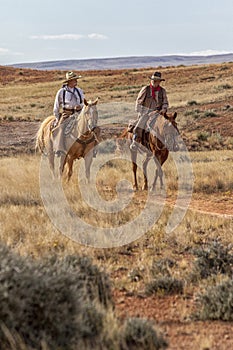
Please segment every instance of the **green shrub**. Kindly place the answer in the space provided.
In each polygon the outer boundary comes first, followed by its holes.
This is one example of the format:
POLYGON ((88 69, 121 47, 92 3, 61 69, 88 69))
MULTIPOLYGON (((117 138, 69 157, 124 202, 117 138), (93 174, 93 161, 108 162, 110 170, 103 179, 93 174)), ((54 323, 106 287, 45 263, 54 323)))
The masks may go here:
POLYGON ((183 292, 184 285, 183 281, 174 278, 170 276, 167 276, 163 277, 159 277, 146 284, 145 289, 145 293, 146 295, 159 294, 163 295, 182 294, 183 292))
POLYGON ((217 86, 217 88, 215 89, 222 90, 230 89, 233 87, 229 84, 225 84, 217 86))
MULTIPOLYGON (((84 342, 91 344, 100 342, 103 328, 103 319, 106 307, 112 305, 109 280, 105 274, 92 264, 89 258, 74 256, 68 256, 62 259, 56 257, 36 262, 29 259, 24 259, 14 255, 5 247, 0 246, 0 318, 1 322, 11 334, 17 333, 26 345, 39 349, 42 342, 46 343, 50 350, 64 349, 73 349, 73 344, 77 344, 75 348, 84 342)), ((0 327, 0 342, 3 349, 7 347, 7 340, 4 332, 0 327)))
POLYGON ((216 117, 217 115, 215 112, 211 111, 207 111, 204 113, 204 117, 216 117))
POLYGON ((214 320, 233 321, 233 280, 227 280, 218 285, 213 287, 209 287, 204 294, 197 296, 197 302, 200 309, 199 313, 196 313, 194 316, 199 319, 204 320, 214 320))
POLYGON ((201 249, 194 250, 194 254, 197 258, 194 264, 194 272, 200 276, 200 278, 206 278, 213 274, 220 274, 218 273, 224 274, 231 275, 233 271, 233 256, 231 253, 231 247, 225 247, 218 242, 213 242, 209 246, 201 249))
POLYGON ((189 106, 197 105, 198 103, 194 100, 190 100, 192 101, 188 101, 187 104, 189 106))
POLYGON ((209 136, 211 135, 207 132, 203 131, 204 132, 199 132, 197 135, 197 139, 200 141, 207 141, 209 136))
POLYGON ((164 258, 164 259, 157 260, 153 260, 151 270, 151 275, 155 278, 156 278, 160 275, 165 276, 170 276, 170 269, 174 267, 176 264, 177 263, 173 260, 168 258, 164 258))
POLYGON ((154 329, 152 325, 149 321, 138 318, 131 318, 125 322, 121 336, 121 350, 133 350, 131 349, 138 350, 156 350, 163 349, 167 348, 168 344, 164 338, 160 335, 158 335, 158 332, 154 329))

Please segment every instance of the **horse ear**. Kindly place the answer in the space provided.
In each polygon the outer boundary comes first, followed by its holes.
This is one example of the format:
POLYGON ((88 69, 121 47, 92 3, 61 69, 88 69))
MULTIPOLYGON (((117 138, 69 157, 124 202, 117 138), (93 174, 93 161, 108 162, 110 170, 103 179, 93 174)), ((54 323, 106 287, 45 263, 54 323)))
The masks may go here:
POLYGON ((87 107, 88 105, 88 103, 86 99, 84 97, 84 103, 87 107))
POLYGON ((161 115, 163 115, 165 119, 169 119, 169 118, 166 112, 165 112, 161 115))
POLYGON ((92 104, 95 105, 96 105, 98 101, 98 97, 97 97, 92 104))
POLYGON ((177 112, 176 111, 173 115, 174 120, 175 120, 177 116, 177 112))

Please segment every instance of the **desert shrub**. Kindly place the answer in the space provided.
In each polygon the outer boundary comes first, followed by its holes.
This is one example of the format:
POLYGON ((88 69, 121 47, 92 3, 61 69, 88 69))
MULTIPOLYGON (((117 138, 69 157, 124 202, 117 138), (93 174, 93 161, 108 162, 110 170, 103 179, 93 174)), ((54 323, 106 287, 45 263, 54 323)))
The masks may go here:
MULTIPOLYGON (((103 319, 106 306, 111 304, 110 285, 107 276, 91 263, 89 258, 74 256, 68 256, 62 259, 55 257, 45 260, 36 262, 29 259, 23 259, 11 253, 7 248, 0 246, 0 321, 11 334, 17 333, 22 338, 26 345, 39 349, 43 341, 51 349, 72 349, 84 342, 91 344, 100 342, 101 335, 103 328, 103 319)), ((3 349, 7 347, 7 340, 1 327, 0 329, 0 342, 3 349)))
POLYGON ((200 131, 197 135, 197 139, 200 141, 207 141, 209 136, 211 135, 207 132, 203 131, 201 133, 200 131))
POLYGON ((177 279, 170 276, 163 276, 155 279, 145 285, 145 293, 146 295, 159 294, 164 295, 181 294, 183 293, 184 285, 183 281, 177 279))
POLYGON ((218 115, 213 111, 207 111, 204 113, 204 117, 215 117, 218 115))
POLYGON ((195 313, 195 317, 202 320, 214 320, 233 321, 233 279, 222 282, 221 284, 220 284, 213 287, 209 287, 204 294, 199 295, 197 298, 197 302, 200 309, 198 313, 195 313))
POLYGON ((156 278, 160 275, 164 276, 168 276, 172 275, 170 273, 171 268, 173 268, 176 264, 177 263, 173 260, 168 258, 164 258, 164 259, 157 260, 153 260, 151 270, 151 275, 155 278, 156 278))
POLYGON ((193 276, 197 275, 201 278, 206 278, 213 274, 224 274, 231 275, 233 270, 233 255, 231 252, 231 247, 225 247, 218 242, 214 241, 207 247, 199 249, 194 250, 194 255, 198 257, 194 263, 194 267, 193 276))
POLYGON ((138 318, 131 318, 126 321, 124 325, 123 330, 121 333, 121 347, 120 345, 121 350, 154 350, 165 349, 168 345, 165 339, 154 329, 152 325, 149 321, 138 318))
POLYGON ((138 268, 132 268, 134 269, 130 270, 128 276, 131 282, 137 282, 143 279, 144 271, 138 268))
POLYGON ((223 84, 216 87, 217 90, 223 90, 230 89, 233 87, 229 84, 223 84))
POLYGON ((195 110, 186 111, 184 114, 184 116, 191 116, 195 119, 199 118, 200 117, 200 113, 201 113, 199 109, 195 109, 195 110))
POLYGON ((194 100, 190 100, 192 101, 188 101, 187 104, 189 106, 197 105, 198 103, 194 100))

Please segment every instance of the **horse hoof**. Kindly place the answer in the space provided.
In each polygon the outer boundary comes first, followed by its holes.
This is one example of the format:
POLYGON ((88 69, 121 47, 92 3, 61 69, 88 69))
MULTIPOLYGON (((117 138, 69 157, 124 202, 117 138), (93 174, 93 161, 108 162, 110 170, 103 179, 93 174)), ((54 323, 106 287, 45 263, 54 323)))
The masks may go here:
POLYGON ((156 191, 157 190, 153 187, 151 187, 150 191, 151 193, 155 193, 156 191))

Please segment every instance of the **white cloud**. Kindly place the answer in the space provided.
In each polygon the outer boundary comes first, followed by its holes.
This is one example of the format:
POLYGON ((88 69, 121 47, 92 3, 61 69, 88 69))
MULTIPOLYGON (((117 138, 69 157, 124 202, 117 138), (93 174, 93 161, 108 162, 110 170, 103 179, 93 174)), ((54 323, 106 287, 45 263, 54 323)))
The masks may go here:
POLYGON ((107 39, 107 36, 100 34, 96 33, 92 33, 87 35, 77 34, 69 34, 51 35, 36 35, 30 36, 30 39, 51 40, 79 40, 84 38, 99 40, 107 39))
POLYGON ((87 37, 91 39, 103 40, 107 39, 107 36, 101 34, 95 33, 90 33, 92 34, 88 34, 87 37))
POLYGON ((5 48, 0 48, 0 55, 8 54, 9 52, 9 50, 5 48))
POLYGON ((217 50, 213 50, 210 49, 201 51, 196 51, 189 53, 180 53, 164 54, 168 56, 173 55, 191 56, 208 56, 212 55, 229 54, 233 52, 233 51, 217 50))
POLYGON ((209 49, 208 50, 200 51, 196 51, 189 54, 185 54, 187 55, 198 56, 206 56, 213 55, 226 54, 231 53, 233 52, 223 50, 221 51, 209 49))

